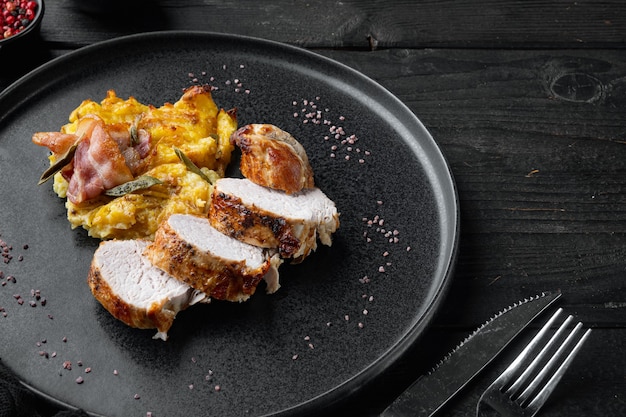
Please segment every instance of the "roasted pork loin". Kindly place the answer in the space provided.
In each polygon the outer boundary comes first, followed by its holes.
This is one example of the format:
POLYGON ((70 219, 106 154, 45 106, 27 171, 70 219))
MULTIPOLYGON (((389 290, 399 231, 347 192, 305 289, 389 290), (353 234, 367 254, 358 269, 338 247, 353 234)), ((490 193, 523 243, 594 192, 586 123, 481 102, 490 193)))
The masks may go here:
POLYGON ((143 253, 149 242, 142 240, 111 240, 101 242, 93 257, 88 277, 89 286, 95 298, 115 317, 131 327, 146 329, 156 328, 158 331, 154 338, 167 339, 167 334, 178 312, 193 304, 210 300, 205 294, 190 287, 152 265, 143 253))
POLYGON ((207 218, 192 215, 174 214, 161 223, 155 235, 154 242, 148 248, 145 253, 153 264, 185 283, 215 299, 233 301, 245 301, 254 293, 260 281, 265 278, 267 284, 266 291, 272 293, 278 289, 278 267, 282 261, 277 254, 239 241, 221 233, 211 226, 207 218))
POLYGON ((223 178, 216 181, 212 194, 209 212, 209 219, 213 227, 223 233, 243 242, 260 247, 277 249, 283 258, 293 258, 297 263, 317 248, 317 239, 327 246, 331 246, 332 242, 331 236, 339 226, 339 215, 334 203, 318 188, 308 188, 293 194, 261 186, 247 179, 223 178))
POLYGON ((231 135, 231 143, 239 147, 241 152, 240 170, 245 177, 257 184, 275 189, 282 190, 289 194, 301 191, 302 189, 314 187, 313 172, 304 148, 291 134, 271 124, 250 124, 240 128, 231 135))

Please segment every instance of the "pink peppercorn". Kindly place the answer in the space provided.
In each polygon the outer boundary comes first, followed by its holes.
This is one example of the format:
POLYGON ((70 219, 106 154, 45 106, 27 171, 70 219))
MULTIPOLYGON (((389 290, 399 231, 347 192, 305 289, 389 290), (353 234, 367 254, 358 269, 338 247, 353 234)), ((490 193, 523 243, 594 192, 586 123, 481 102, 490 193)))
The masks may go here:
POLYGON ((25 29, 34 20, 38 6, 37 1, 4 0, 0 0, 0 40, 16 35, 25 29))

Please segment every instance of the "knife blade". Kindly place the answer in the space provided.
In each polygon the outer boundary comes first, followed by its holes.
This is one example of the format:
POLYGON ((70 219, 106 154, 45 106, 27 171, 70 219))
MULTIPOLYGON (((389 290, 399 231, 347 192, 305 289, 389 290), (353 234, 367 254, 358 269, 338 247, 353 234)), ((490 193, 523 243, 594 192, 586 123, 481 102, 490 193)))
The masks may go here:
POLYGON ((381 417, 402 417, 431 416, 441 409, 446 403, 464 387, 483 369, 529 324, 561 296, 560 292, 546 292, 515 303, 497 314, 482 325, 461 342, 455 349, 443 358, 432 370, 418 379, 408 388, 386 409, 382 412, 381 417))

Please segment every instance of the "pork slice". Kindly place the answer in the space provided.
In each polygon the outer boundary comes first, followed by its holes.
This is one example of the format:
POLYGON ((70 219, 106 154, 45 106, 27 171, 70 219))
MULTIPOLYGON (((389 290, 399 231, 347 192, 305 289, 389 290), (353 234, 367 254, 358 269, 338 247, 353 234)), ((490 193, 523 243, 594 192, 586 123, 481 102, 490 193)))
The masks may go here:
POLYGON ((208 216, 213 227, 225 234, 247 243, 264 248, 276 248, 282 258, 293 258, 296 262, 302 260, 317 248, 317 240, 328 246, 332 246, 332 235, 339 226, 339 214, 333 201, 326 196, 319 188, 308 188, 292 194, 258 185, 248 179, 222 178, 217 181, 213 189, 208 216))
POLYGON ((174 214, 164 221, 156 231, 154 241, 146 251, 146 255, 154 265, 162 269, 183 282, 215 299, 242 302, 254 294, 260 281, 265 278, 267 283, 267 292, 272 293, 278 289, 278 267, 282 261, 276 254, 271 254, 260 248, 239 241, 221 233, 211 226, 207 218, 185 214, 174 214))
POLYGON ((306 188, 314 187, 313 172, 304 148, 291 134, 271 124, 250 124, 242 127, 232 134, 230 139, 232 144, 238 146, 242 152, 240 166, 242 174, 256 184, 284 191, 288 193, 294 193, 306 188))
POLYGON ((158 330, 154 337, 166 340, 168 331, 172 325, 177 313, 198 302, 206 302, 210 300, 206 295, 175 279, 163 271, 153 266, 143 253, 150 242, 142 240, 110 240, 101 242, 93 257, 88 277, 89 286, 94 296, 113 316, 132 327, 146 329, 154 328, 158 330))

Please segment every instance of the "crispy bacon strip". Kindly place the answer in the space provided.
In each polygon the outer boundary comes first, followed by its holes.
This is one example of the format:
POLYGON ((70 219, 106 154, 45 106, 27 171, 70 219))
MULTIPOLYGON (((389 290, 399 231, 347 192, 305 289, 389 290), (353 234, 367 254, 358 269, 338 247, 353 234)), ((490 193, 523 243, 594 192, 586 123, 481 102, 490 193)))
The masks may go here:
POLYGON ((104 191, 134 179, 135 175, 140 174, 150 153, 151 147, 151 136, 145 129, 137 129, 137 143, 132 143, 131 137, 128 127, 124 124, 106 125, 102 119, 93 115, 86 115, 78 123, 75 135, 59 132, 39 132, 34 134, 32 140, 35 144, 47 147, 57 156, 65 154, 71 146, 78 142, 78 146, 71 163, 60 172, 68 182, 67 199, 73 203, 77 204, 98 196, 104 191))
POLYGON ((59 155, 65 154, 68 150, 78 139, 78 135, 58 132, 38 132, 33 135, 32 140, 35 144, 49 148, 54 154, 59 155))
POLYGON ((100 195, 103 191, 132 180, 134 177, 123 156, 117 143, 107 132, 101 119, 94 118, 84 118, 79 124, 77 132, 83 130, 91 133, 83 138, 77 147, 73 162, 73 169, 69 182, 67 193, 68 201, 77 204, 100 195), (90 125, 83 126, 86 123, 90 125))

